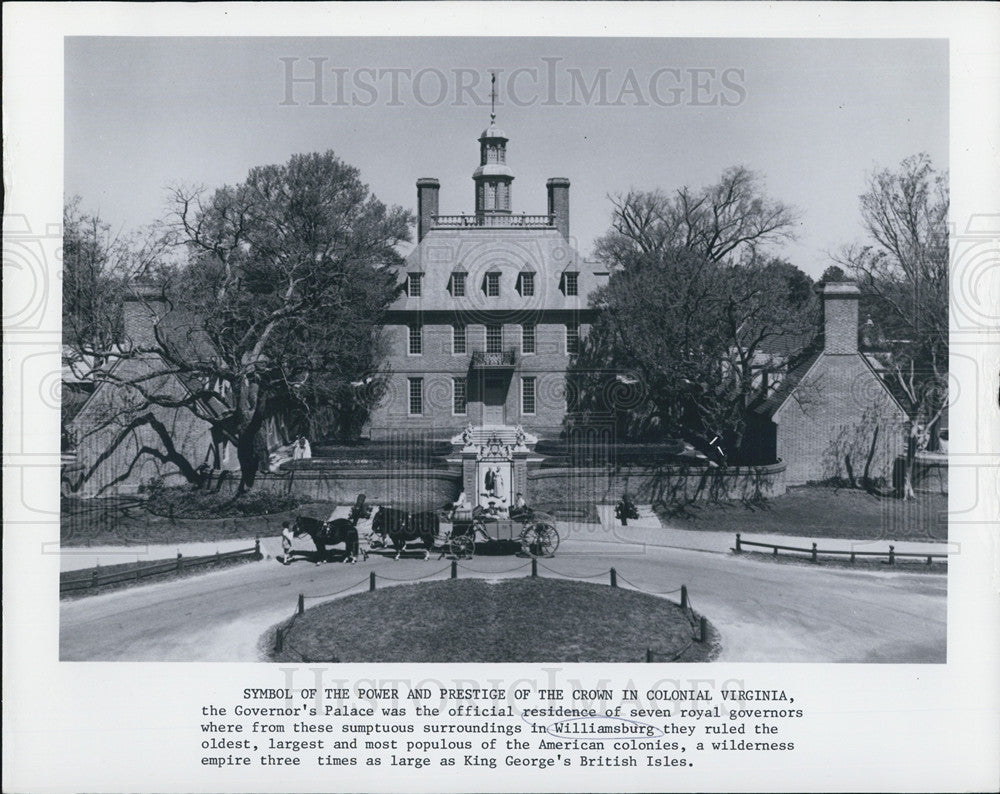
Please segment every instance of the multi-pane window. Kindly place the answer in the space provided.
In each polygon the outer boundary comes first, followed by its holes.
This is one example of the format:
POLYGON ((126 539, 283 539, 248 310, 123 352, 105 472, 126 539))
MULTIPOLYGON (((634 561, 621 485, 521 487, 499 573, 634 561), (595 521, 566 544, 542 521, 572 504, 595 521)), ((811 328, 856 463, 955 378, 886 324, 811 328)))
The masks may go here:
POLYGON ((487 297, 498 297, 500 294, 500 272, 492 272, 486 274, 486 293, 487 297))
POLYGON ((567 272, 563 274, 564 294, 567 296, 578 296, 578 273, 574 272, 567 272))
POLYGON ((423 273, 409 273, 407 283, 407 294, 411 297, 419 297, 421 294, 421 281, 423 273))
POLYGON ((422 354, 422 326, 417 324, 409 325, 409 354, 416 355, 422 354))
POLYGON ((519 287, 521 295, 525 297, 532 296, 535 294, 535 274, 531 272, 525 272, 520 274, 520 283, 519 287))
POLYGON ((575 323, 566 324, 566 351, 568 355, 574 355, 579 354, 580 344, 579 325, 575 323))
POLYGON ((453 272, 451 279, 451 292, 453 297, 464 297, 466 294, 466 273, 462 272, 453 272))
POLYGON ((409 415, 419 415, 423 413, 423 378, 408 378, 409 386, 409 415))
POLYGON ((524 377, 521 381, 521 410, 522 414, 534 414, 536 409, 536 377, 524 377))
POLYGON ((498 325, 486 325, 486 353, 500 353, 502 350, 502 326, 498 325))
POLYGON ((535 325, 531 324, 526 324, 522 326, 521 339, 522 354, 534 354, 536 351, 536 340, 535 325))
POLYGON ((458 354, 463 354, 467 352, 467 337, 466 326, 462 325, 453 325, 453 353, 458 354))
POLYGON ((465 415, 467 402, 467 379, 463 377, 457 377, 453 379, 453 413, 456 415, 465 415))

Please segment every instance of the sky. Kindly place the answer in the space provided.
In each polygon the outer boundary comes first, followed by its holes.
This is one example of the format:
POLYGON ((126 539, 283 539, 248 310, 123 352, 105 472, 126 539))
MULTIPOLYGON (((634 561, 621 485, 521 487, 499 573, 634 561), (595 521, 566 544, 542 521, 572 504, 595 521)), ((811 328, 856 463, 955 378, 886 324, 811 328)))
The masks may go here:
POLYGON ((242 181, 253 166, 285 162, 294 153, 331 150, 354 166, 380 200, 416 211, 416 179, 431 176, 440 179, 442 214, 474 211, 472 172, 478 164, 478 137, 490 119, 490 72, 497 72, 497 123, 509 137, 508 162, 514 173, 512 210, 534 214, 546 212, 546 178, 570 178, 571 234, 585 257, 611 223, 611 196, 632 189, 698 188, 714 183, 728 166, 745 165, 763 176, 767 194, 800 210, 797 240, 774 251, 816 278, 831 263, 827 252, 865 239, 857 202, 869 173, 926 151, 940 170, 948 167, 948 52, 946 39, 413 38, 356 38, 68 37, 65 46, 65 191, 119 230, 128 231, 164 216, 169 186, 195 184, 213 188, 242 181))

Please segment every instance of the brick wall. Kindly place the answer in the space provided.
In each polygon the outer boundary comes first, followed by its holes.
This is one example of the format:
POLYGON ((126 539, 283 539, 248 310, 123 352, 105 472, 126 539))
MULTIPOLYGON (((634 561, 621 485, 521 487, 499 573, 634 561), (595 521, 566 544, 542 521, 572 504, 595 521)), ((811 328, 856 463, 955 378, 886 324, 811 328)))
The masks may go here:
MULTIPOLYGON (((196 469, 203 461, 212 446, 210 426, 187 409, 174 409, 155 406, 136 411, 129 407, 129 389, 103 383, 70 425, 78 435, 77 460, 82 465, 85 478, 77 493, 83 496, 109 495, 119 493, 135 493, 139 486, 156 477, 162 478, 168 485, 179 485, 187 482, 176 465, 159 460, 156 456, 142 451, 145 446, 163 453, 165 447, 158 434, 147 423, 126 431, 127 425, 136 417, 149 413, 164 427, 177 451, 196 469)), ((123 362, 119 367, 121 377, 137 377, 147 365, 139 360, 123 362)), ((156 388, 161 393, 180 397, 185 393, 181 384, 170 376, 165 376, 166 386, 156 388)), ((224 468, 235 466, 235 452, 230 452, 230 460, 224 463, 224 468)))
MULTIPOLYGON (((391 373, 387 393, 372 415, 369 429, 373 438, 383 438, 398 430, 431 431, 435 437, 444 438, 458 434, 470 421, 476 424, 482 423, 482 406, 477 382, 477 372, 468 368, 472 352, 485 350, 485 324, 478 323, 467 325, 467 349, 465 354, 452 354, 453 326, 444 324, 426 324, 422 326, 422 354, 408 355, 409 328, 405 325, 387 325, 385 334, 391 354, 387 357, 387 365, 391 373), (455 377, 468 379, 469 403, 465 415, 453 414, 453 381, 455 377), (409 414, 409 378, 423 377, 423 413, 417 417, 409 414)), ((566 410, 566 370, 571 359, 566 354, 565 323, 544 322, 536 325, 536 354, 521 354, 521 327, 514 323, 504 323, 503 328, 503 349, 517 349, 518 364, 513 372, 502 373, 506 386, 505 419, 506 424, 522 424, 527 431, 547 438, 559 433, 566 410), (522 414, 522 378, 535 377, 536 408, 534 415, 522 414)), ((581 338, 586 335, 589 326, 580 324, 581 338)))
POLYGON ((906 415, 891 398, 879 379, 858 355, 837 355, 823 354, 804 378, 794 393, 775 414, 777 456, 787 464, 786 479, 789 485, 835 478, 848 478, 851 470, 859 483, 871 453, 870 477, 890 478, 893 459, 902 451, 906 415))

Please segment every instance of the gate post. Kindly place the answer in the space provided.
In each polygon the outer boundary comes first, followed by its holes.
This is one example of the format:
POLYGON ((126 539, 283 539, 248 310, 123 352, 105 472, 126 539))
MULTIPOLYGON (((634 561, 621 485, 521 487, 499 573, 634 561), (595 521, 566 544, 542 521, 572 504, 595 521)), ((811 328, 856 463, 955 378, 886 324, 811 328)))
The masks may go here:
POLYGON ((617 588, 617 574, 616 570, 613 566, 610 570, 610 586, 613 588, 617 588))
POLYGON ((301 593, 298 595, 297 612, 301 616, 304 612, 304 594, 301 593))
POLYGON ((370 574, 369 587, 369 591, 375 591, 376 587, 376 575, 373 570, 370 574))
POLYGON ((681 608, 686 609, 688 605, 688 593, 686 585, 681 585, 681 608))
POLYGON ((817 543, 813 541, 812 546, 811 562, 815 563, 818 561, 817 556, 817 543))
POLYGON ((531 560, 531 577, 536 579, 537 575, 537 559, 533 557, 531 560))
POLYGON ((888 564, 893 566, 895 562, 894 545, 889 544, 889 553, 888 564))
POLYGON ((736 553, 741 553, 742 549, 741 548, 741 533, 736 533, 736 537, 735 550, 736 553))

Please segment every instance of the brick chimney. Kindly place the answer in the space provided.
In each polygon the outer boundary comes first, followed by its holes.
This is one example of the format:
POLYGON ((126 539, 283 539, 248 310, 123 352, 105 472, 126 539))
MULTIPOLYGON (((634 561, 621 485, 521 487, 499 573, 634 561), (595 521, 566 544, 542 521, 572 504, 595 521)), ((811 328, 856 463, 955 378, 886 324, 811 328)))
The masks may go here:
POLYGON ((554 216, 554 224, 566 240, 569 241, 569 192, 570 182, 568 178, 557 177, 548 179, 546 184, 548 197, 548 214, 554 216))
POLYGON ((824 324, 824 351, 828 354, 854 354, 858 352, 858 311, 860 292, 855 282, 831 282, 823 285, 822 292, 824 324))
POLYGON ((126 345, 144 348, 155 347, 157 343, 154 332, 154 327, 167 311, 161 289, 152 283, 141 281, 135 281, 125 296, 124 309, 124 331, 126 345))
POLYGON ((417 180, 418 224, 417 242, 420 242, 433 225, 433 216, 438 214, 440 182, 434 178, 421 178, 417 180))

